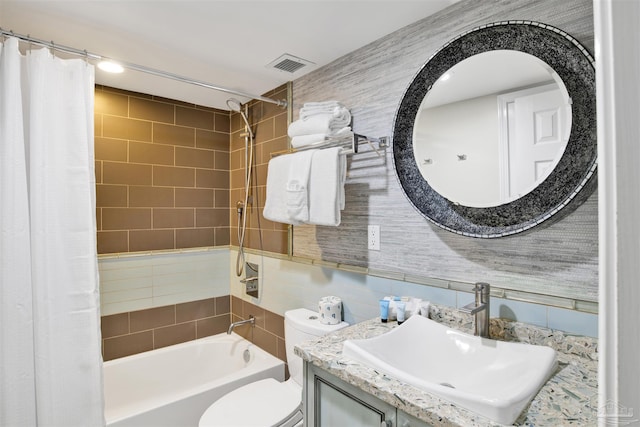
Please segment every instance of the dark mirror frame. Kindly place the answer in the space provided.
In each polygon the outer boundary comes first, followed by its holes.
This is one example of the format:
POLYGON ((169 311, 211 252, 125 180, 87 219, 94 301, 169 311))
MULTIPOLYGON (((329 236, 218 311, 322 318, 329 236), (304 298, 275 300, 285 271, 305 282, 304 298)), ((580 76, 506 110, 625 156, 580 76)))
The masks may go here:
POLYGON ((597 148, 596 125, 595 69, 593 58, 583 46, 568 34, 554 27, 531 21, 509 21, 486 25, 463 34, 452 40, 432 56, 418 73, 407 89, 398 108, 394 123, 393 152, 396 175, 408 199, 425 217, 440 227, 452 232, 470 237, 487 238, 503 237, 528 230, 551 218, 558 219, 562 210, 569 205, 576 206, 587 198, 596 187, 597 148), (455 204, 436 192, 422 176, 414 156, 413 141, 413 128, 421 103, 433 85, 446 71, 459 62, 474 55, 493 50, 517 50, 536 56, 551 66, 563 81, 572 101, 572 128, 564 154, 551 174, 531 192, 514 201, 494 207, 476 208, 455 204))

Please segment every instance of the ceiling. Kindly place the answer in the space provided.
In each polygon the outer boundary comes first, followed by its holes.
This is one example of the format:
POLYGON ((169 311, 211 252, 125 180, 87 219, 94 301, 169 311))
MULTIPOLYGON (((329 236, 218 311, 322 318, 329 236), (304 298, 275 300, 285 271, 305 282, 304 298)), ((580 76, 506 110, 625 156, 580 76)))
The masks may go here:
MULTIPOLYGON (((60 1, 0 0, 0 25, 2 29, 86 51, 91 53, 142 66, 246 93, 259 95, 297 78, 369 43, 453 4, 459 0, 253 0, 128 0, 90 0, 60 1), (285 53, 312 62, 293 74, 266 66, 285 53)), ((128 70, 121 74, 110 75, 96 68, 96 83, 226 110, 229 94, 144 73, 128 70)), ((250 98, 235 96, 244 102, 250 98)))
POLYGON ((469 57, 454 65, 434 84, 422 106, 429 108, 489 95, 498 95, 545 84, 557 83, 567 93, 563 83, 552 68, 539 58, 524 52, 509 50, 494 50, 469 57), (495 64, 501 64, 497 68, 495 64))

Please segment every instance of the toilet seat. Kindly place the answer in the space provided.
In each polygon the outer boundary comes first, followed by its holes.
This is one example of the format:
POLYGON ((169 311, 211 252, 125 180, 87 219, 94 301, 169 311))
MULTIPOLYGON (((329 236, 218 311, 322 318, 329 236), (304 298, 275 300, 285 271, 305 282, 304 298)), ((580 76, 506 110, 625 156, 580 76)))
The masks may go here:
POLYGON ((302 388, 292 380, 280 382, 272 378, 267 378, 241 387, 222 397, 211 405, 200 418, 199 427, 223 426, 228 427, 257 427, 294 426, 302 421, 302 388))

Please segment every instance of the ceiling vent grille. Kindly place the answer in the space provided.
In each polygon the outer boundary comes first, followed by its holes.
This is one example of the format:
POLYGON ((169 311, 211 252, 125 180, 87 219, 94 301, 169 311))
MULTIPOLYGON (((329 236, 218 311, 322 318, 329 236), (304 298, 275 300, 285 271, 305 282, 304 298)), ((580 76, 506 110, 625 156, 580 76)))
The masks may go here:
POLYGON ((313 63, 309 61, 299 58, 289 54, 284 54, 278 58, 267 65, 268 68, 273 68, 279 71, 284 72, 290 73, 292 74, 308 65, 312 65, 313 63))

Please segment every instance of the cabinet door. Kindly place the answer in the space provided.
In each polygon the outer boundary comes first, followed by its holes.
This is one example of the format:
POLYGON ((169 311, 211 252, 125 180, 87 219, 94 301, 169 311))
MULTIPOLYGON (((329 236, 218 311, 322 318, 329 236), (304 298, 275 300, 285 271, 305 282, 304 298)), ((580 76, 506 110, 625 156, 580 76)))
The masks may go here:
POLYGON ((334 387, 331 383, 324 381, 321 377, 316 377, 315 382, 315 426, 320 427, 351 426, 379 426, 387 420, 384 410, 375 407, 338 388, 334 387))
POLYGON ((393 426, 395 421, 396 408, 362 391, 326 372, 312 366, 307 366, 306 372, 307 376, 305 383, 305 413, 306 425, 316 427, 354 426, 393 426))

